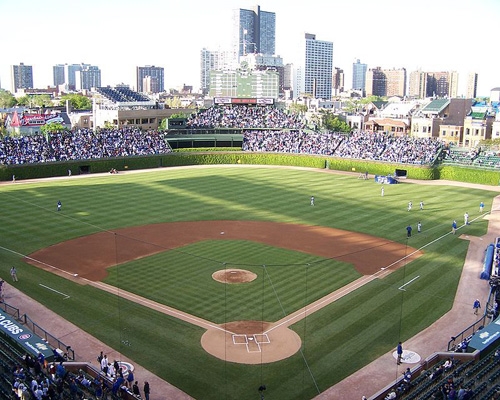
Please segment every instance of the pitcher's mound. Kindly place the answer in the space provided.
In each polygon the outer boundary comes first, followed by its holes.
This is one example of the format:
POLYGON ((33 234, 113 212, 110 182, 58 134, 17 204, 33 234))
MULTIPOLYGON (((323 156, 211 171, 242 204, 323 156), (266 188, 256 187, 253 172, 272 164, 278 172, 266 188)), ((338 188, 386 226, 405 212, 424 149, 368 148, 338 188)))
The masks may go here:
POLYGON ((212 274, 212 278, 217 281, 223 283, 245 283, 250 282, 256 279, 257 275, 250 271, 239 269, 226 269, 217 271, 212 274))

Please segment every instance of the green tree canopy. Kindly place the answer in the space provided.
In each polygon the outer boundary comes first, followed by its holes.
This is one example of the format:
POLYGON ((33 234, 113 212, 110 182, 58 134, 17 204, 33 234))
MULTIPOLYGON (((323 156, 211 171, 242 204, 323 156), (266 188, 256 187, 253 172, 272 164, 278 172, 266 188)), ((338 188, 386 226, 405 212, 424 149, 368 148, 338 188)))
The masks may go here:
POLYGON ((47 94, 43 94, 41 95, 29 95, 21 96, 21 97, 17 99, 17 103, 20 105, 26 106, 31 108, 34 107, 49 107, 53 105, 53 103, 49 95, 47 94))
POLYGON ((15 106, 17 103, 17 101, 13 95, 9 91, 2 89, 0 89, 0 108, 9 108, 15 106))
POLYGON ((289 105, 288 109, 292 112, 298 114, 307 112, 308 108, 305 104, 301 104, 293 103, 289 105))
POLYGON ((66 128, 60 123, 51 123, 41 126, 40 129, 41 133, 46 136, 50 133, 55 133, 60 132, 66 130, 66 128))
POLYGON ((351 131, 350 126, 344 121, 339 118, 339 117, 328 111, 322 111, 321 114, 321 120, 323 128, 324 128, 330 131, 339 132, 343 132, 347 133, 351 131))
POLYGON ((72 108, 78 110, 90 110, 92 107, 92 103, 91 99, 87 97, 80 94, 68 94, 62 96, 60 102, 61 100, 61 105, 65 105, 67 100, 68 100, 71 105, 72 108))

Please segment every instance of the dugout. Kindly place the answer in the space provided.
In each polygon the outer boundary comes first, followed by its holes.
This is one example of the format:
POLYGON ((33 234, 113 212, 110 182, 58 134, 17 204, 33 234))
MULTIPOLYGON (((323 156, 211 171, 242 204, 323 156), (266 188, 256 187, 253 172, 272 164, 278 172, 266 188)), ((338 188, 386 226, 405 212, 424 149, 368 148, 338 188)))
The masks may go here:
POLYGON ((17 320, 8 314, 1 310, 0 311, 0 334, 5 341, 22 353, 26 353, 29 354, 36 359, 40 353, 41 353, 48 362, 53 361, 55 356, 51 347, 47 344, 45 340, 36 334, 25 326, 20 324, 17 320))
POLYGON ((395 173, 394 176, 398 178, 406 179, 407 177, 407 170, 401 169, 395 169, 395 173))

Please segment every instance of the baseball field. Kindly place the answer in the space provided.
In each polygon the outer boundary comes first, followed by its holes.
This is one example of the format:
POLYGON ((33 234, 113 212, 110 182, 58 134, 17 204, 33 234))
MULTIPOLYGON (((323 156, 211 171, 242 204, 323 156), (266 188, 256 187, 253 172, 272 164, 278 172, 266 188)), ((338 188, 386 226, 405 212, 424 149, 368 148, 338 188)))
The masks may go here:
MULTIPOLYGON (((386 186, 382 197, 380 185, 352 174, 337 174, 330 171, 292 168, 263 168, 242 165, 161 169, 112 175, 76 176, 41 181, 8 183, 0 186, 0 277, 8 279, 11 266, 16 266, 19 278, 18 288, 94 336, 197 399, 256 399, 261 385, 266 387, 265 396, 274 399, 311 399, 429 325, 451 308, 468 245, 459 235, 481 236, 486 232, 487 222, 478 211, 481 200, 489 212, 495 192, 454 186, 421 185, 407 182, 386 186), (460 225, 456 236, 450 233, 453 219, 460 225), (469 212, 471 225, 462 226, 464 212, 469 212), (413 228, 411 237, 407 238, 407 225, 413 228), (62 201, 62 211, 57 211, 57 200, 62 201), (417 222, 421 221, 422 231, 417 233, 417 222), (310 196, 316 197, 314 206, 310 205, 310 196)), ((40 325, 50 331, 50 321, 37 321, 40 325)), ((72 345, 71 336, 60 339, 72 345)))

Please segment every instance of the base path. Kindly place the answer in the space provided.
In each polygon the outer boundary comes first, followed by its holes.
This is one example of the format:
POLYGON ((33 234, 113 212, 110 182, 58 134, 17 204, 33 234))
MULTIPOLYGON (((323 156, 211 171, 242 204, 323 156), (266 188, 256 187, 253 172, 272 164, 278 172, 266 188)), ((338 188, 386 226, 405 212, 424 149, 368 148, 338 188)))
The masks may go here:
MULTIPOLYGON (((206 221, 163 223, 102 232, 60 243, 38 251, 25 258, 27 262, 50 271, 97 287, 206 329, 201 341, 202 347, 212 355, 226 361, 253 364, 273 362, 287 358, 298 352, 302 344, 300 338, 289 326, 373 279, 382 276, 420 256, 421 252, 402 244, 369 235, 324 227, 283 223, 251 221, 206 221), (362 276, 351 284, 332 293, 278 321, 233 321, 218 325, 194 316, 99 282, 105 278, 109 267, 204 240, 242 240, 258 242, 275 247, 290 249, 352 264, 362 276)), ((212 278, 230 284, 244 284, 254 278, 250 271, 238 270, 214 271, 212 278)))

